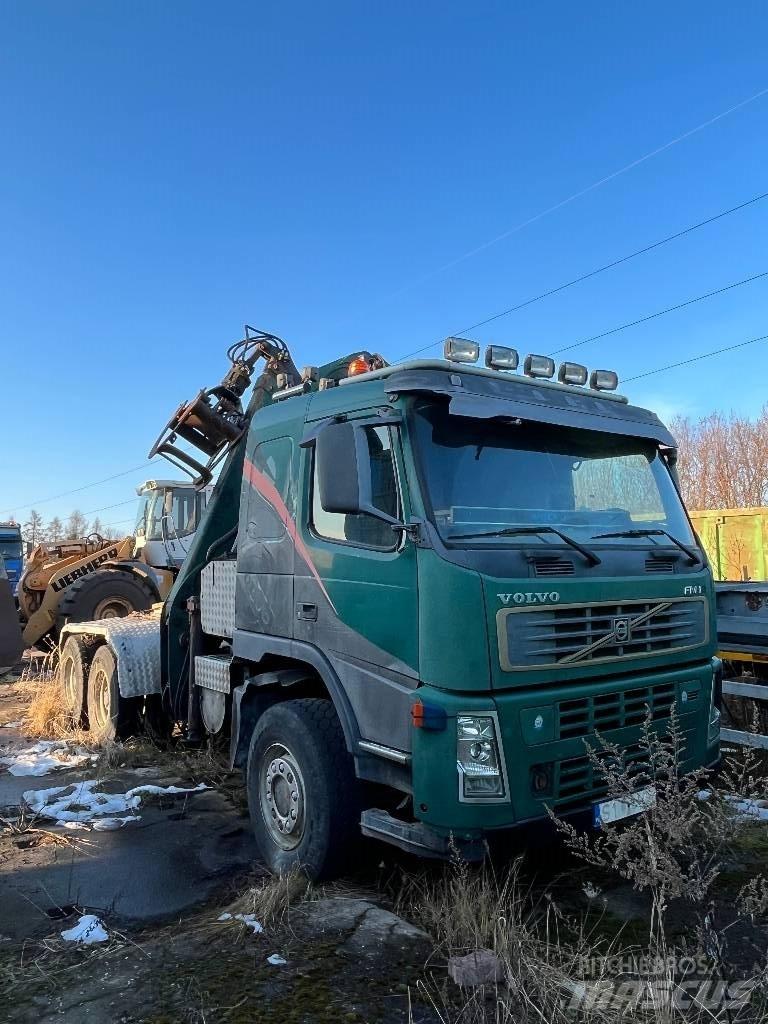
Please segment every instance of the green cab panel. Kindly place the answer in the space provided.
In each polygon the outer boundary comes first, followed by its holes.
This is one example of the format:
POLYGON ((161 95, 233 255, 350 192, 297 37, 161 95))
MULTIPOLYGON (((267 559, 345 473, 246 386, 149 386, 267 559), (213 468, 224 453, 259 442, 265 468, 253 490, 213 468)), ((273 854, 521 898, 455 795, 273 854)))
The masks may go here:
POLYGON ((419 548, 418 553, 420 675, 423 682, 444 689, 487 692, 490 686, 488 644, 482 579, 478 573, 442 559, 432 549, 419 548))

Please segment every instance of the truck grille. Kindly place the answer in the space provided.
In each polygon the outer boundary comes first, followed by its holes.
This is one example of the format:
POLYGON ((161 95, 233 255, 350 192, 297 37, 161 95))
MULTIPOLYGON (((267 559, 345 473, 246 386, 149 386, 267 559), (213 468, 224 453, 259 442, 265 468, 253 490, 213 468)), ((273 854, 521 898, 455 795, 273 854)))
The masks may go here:
POLYGON ((605 694, 575 698, 560 702, 557 707, 559 732, 557 738, 564 739, 584 737, 597 731, 601 733, 616 729, 643 724, 648 707, 653 721, 668 718, 676 696, 675 683, 668 682, 605 694))
POLYGON ((536 608, 503 608, 497 614, 500 661, 504 670, 559 667, 644 657, 692 648, 707 642, 709 637, 708 606, 705 597, 581 605, 552 605, 536 608))

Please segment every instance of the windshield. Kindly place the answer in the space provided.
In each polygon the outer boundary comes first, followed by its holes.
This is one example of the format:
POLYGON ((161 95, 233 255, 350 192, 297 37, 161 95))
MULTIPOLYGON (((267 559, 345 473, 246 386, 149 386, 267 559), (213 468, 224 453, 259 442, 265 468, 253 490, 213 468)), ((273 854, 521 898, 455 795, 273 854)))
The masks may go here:
MULTIPOLYGON (((637 531, 665 530, 684 543, 696 543, 667 467, 654 444, 648 441, 537 423, 506 423, 451 416, 445 406, 432 404, 416 409, 417 438, 436 526, 444 538, 457 540, 462 534, 501 531, 514 526, 555 528, 584 543, 600 535, 637 531)), ((670 544, 665 536, 614 537, 601 537, 599 544, 670 544)), ((546 533, 500 537, 499 544, 559 543, 556 536, 546 533)))
POLYGON ((18 560, 22 559, 23 553, 22 548, 22 544, 20 540, 14 540, 0 539, 0 557, 9 560, 18 560))

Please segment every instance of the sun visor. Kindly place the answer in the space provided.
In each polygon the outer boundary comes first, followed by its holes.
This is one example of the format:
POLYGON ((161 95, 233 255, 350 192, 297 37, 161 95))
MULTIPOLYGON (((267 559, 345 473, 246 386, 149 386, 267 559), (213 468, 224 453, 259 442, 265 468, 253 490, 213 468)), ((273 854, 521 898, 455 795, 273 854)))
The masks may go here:
POLYGON ((518 378, 474 375, 469 373, 453 374, 437 371, 403 372, 388 377, 386 390, 390 393, 420 393, 448 397, 450 414, 481 419, 517 419, 651 440, 665 447, 676 448, 674 437, 653 412, 619 401, 601 397, 587 390, 565 385, 543 386, 518 378))

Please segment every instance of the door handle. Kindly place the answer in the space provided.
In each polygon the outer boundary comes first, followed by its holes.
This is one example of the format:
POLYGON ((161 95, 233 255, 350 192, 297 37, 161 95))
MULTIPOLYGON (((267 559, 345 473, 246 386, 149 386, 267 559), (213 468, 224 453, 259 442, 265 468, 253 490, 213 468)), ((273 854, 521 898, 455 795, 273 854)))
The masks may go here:
POLYGON ((308 603, 300 602, 296 604, 297 619, 311 621, 316 621, 318 617, 318 606, 313 603, 308 603))

